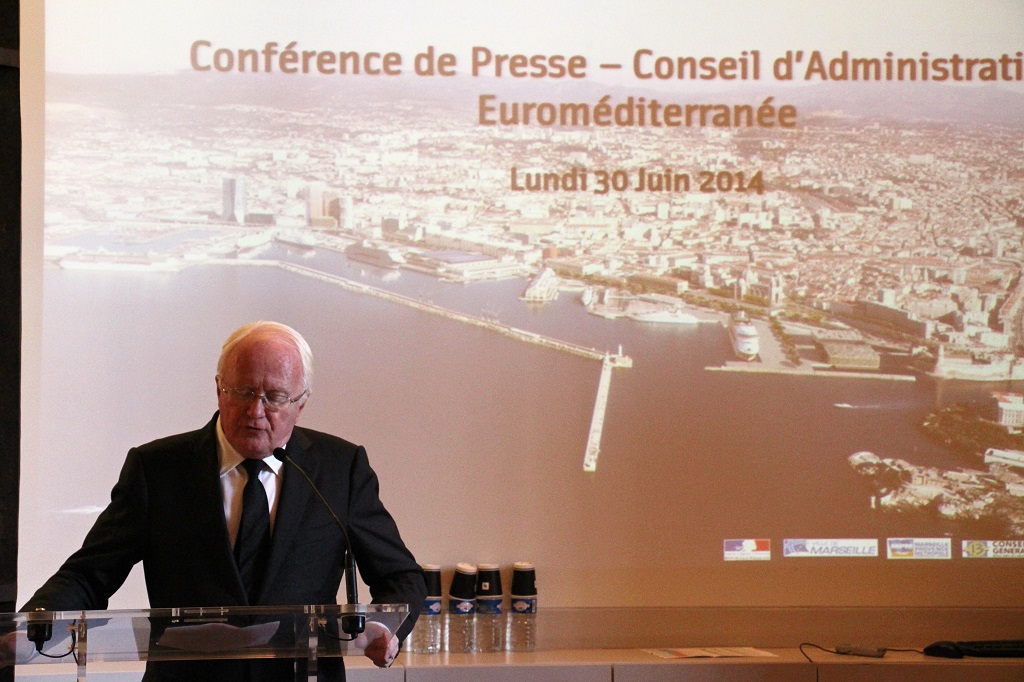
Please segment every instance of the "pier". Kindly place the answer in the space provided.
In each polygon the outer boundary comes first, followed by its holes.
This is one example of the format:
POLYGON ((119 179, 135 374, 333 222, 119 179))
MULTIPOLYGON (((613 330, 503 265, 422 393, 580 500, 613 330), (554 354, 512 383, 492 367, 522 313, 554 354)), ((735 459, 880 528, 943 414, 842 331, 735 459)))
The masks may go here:
POLYGON ((730 361, 724 366, 706 366, 704 371, 719 372, 732 372, 758 374, 774 374, 794 376, 819 377, 838 377, 852 379, 864 379, 898 381, 916 381, 916 376, 907 374, 900 374, 865 372, 860 372, 844 370, 834 370, 830 368, 809 366, 803 367, 786 367, 778 365, 730 361))
POLYGON ((584 472, 592 472, 596 471, 605 414, 609 395, 612 371, 616 364, 611 360, 611 356, 605 356, 602 362, 602 367, 585 453, 583 466, 584 472))
POLYGON ((286 262, 268 261, 249 261, 250 264, 274 265, 290 272, 329 283, 349 291, 373 296, 438 316, 490 330, 511 338, 593 360, 602 361, 609 356, 616 367, 632 367, 632 358, 621 353, 621 349, 614 355, 592 348, 556 339, 491 320, 450 310, 434 304, 407 296, 384 290, 311 268, 286 262))

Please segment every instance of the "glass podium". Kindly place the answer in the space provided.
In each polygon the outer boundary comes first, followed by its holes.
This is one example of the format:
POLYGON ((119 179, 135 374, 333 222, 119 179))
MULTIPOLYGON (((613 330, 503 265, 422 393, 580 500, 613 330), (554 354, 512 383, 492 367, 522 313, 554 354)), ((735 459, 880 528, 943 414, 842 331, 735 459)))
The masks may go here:
POLYGON ((77 680, 86 680, 90 662, 145 662, 222 661, 234 659, 290 659, 299 663, 294 666, 296 680, 316 680, 319 659, 362 654, 368 644, 382 634, 395 633, 409 614, 407 604, 360 604, 238 607, 205 607, 162 609, 29 612, 0 614, 0 667, 62 663, 77 665, 77 680))

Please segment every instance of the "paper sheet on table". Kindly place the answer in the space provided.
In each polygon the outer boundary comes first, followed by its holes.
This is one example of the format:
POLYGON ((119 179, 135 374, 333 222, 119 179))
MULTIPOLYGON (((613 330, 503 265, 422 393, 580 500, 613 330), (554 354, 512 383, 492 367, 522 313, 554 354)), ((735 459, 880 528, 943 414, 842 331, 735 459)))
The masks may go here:
POLYGON ((676 648, 654 649, 644 649, 644 651, 663 658, 706 658, 729 657, 776 657, 776 654, 750 647, 713 647, 711 648, 676 648))
POLYGON ((281 625, 277 621, 243 627, 239 627, 223 623, 208 623, 175 627, 166 629, 157 642, 158 645, 184 650, 207 652, 225 651, 264 645, 268 643, 281 625))

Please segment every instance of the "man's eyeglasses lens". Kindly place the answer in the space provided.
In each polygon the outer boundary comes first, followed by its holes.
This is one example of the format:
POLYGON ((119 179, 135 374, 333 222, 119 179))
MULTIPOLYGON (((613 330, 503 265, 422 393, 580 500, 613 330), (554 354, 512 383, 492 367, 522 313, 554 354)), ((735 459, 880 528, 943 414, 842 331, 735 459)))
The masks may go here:
POLYGON ((293 398, 282 392, 273 392, 261 394, 249 389, 220 388, 221 392, 225 394, 231 401, 238 405, 248 405, 257 399, 262 401, 265 409, 269 411, 278 410, 298 401, 305 395, 305 391, 293 398))

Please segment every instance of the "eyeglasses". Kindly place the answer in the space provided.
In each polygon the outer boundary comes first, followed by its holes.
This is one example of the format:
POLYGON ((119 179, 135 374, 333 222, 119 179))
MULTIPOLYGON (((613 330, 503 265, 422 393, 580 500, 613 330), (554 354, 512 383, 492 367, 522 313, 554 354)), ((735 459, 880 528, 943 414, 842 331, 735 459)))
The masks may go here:
POLYGON ((297 402, 307 395, 308 389, 304 390, 301 394, 293 398, 282 392, 274 391, 267 393, 258 393, 252 389, 240 388, 229 388, 225 387, 218 390, 235 404, 241 406, 249 406, 256 398, 262 402, 265 410, 269 412, 277 411, 287 407, 297 402))

